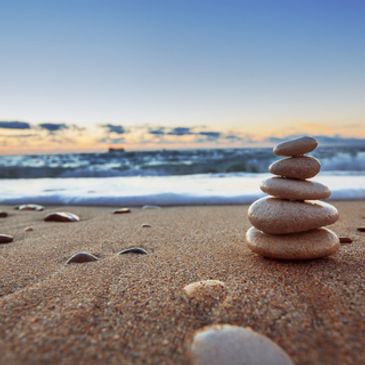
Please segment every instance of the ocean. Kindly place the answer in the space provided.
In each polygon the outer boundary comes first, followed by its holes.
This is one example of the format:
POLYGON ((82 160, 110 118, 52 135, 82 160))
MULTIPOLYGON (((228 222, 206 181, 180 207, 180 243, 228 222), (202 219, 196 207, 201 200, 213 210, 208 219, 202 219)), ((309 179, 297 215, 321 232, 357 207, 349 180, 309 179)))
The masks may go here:
MULTIPOLYGON (((267 169, 270 164, 278 158, 273 155, 271 148, 244 148, 236 149, 165 150, 132 152, 117 151, 104 153, 60 154, 13 156, 0 156, 0 204, 11 204, 32 203, 56 205, 154 205, 235 204, 249 203, 263 195, 259 188, 260 181, 269 176, 267 169)), ((365 145, 350 146, 320 147, 312 155, 320 159, 322 166, 321 173, 314 179, 329 186, 333 193, 331 200, 365 199, 365 145)))

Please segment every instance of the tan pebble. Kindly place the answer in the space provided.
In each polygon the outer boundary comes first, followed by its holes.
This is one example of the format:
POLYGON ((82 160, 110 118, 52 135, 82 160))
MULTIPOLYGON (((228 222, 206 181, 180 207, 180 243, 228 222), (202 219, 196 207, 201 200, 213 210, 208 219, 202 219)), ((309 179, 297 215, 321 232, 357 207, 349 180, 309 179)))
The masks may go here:
POLYGON ((55 212, 57 213, 52 213, 46 216, 44 219, 47 222, 77 222, 81 219, 78 216, 72 213, 66 212, 55 212))
POLYGON ((365 226, 360 226, 362 227, 358 227, 357 230, 360 232, 365 232, 365 226))
POLYGON ((248 213, 248 217, 252 225, 263 232, 271 234, 285 234, 290 233, 303 232, 335 223, 339 216, 337 209, 333 206, 327 203, 319 201, 293 201, 283 200, 272 197, 264 197, 254 202, 249 208, 248 213))
POLYGON ((44 209, 44 207, 40 205, 36 204, 24 204, 16 207, 17 210, 24 211, 43 211, 44 209))
POLYGON ((98 259, 98 258, 90 253, 81 251, 83 252, 79 252, 71 256, 66 262, 66 264, 77 263, 83 263, 97 261, 98 259))
POLYGON ((347 244, 347 243, 351 243, 354 241, 349 237, 340 237, 339 239, 340 243, 347 244))
POLYGON ((262 191, 268 194, 282 199, 295 200, 307 200, 326 199, 330 197, 331 193, 328 187, 322 184, 317 182, 297 180, 278 177, 273 177, 265 180, 261 183, 260 188, 262 191))
POLYGON ((0 218, 4 218, 8 217, 8 213, 4 211, 0 211, 0 218))
POLYGON ((284 156, 299 156, 312 151, 317 147, 318 143, 314 138, 307 136, 302 136, 304 137, 295 138, 281 143, 274 147, 273 151, 275 155, 284 156))
POLYGON ((334 232, 326 228, 321 228, 305 232, 282 235, 270 235, 251 227, 246 234, 247 244, 250 249, 261 256, 278 259, 297 260, 305 260, 318 258, 328 256, 336 252, 340 247, 338 238, 334 232))
POLYGON ((222 325, 214 325, 206 327, 196 332, 193 338, 190 350, 190 356, 193 365, 293 365, 293 363, 287 354, 276 344, 267 337, 247 328, 246 328, 226 324, 222 325))
POLYGON ((131 210, 128 208, 120 208, 118 209, 113 211, 113 214, 124 214, 131 213, 131 210))
POLYGON ((33 230, 35 229, 31 226, 25 228, 25 232, 35 231, 33 230))
POLYGON ((321 166, 319 161, 315 158, 307 156, 303 156, 299 157, 294 157, 282 159, 277 161, 273 163, 269 166, 269 172, 275 175, 282 176, 295 179, 303 180, 311 178, 317 175, 320 171, 321 166))
POLYGON ((142 224, 141 227, 144 228, 150 228, 153 227, 149 224, 142 224))
POLYGON ((0 244, 6 244, 12 242, 14 238, 13 237, 13 236, 5 234, 0 234, 0 244))
POLYGON ((227 294, 227 290, 224 282, 217 280, 204 280, 202 281, 194 282, 187 285, 183 288, 185 293, 189 299, 203 303, 207 305, 212 305, 216 303, 216 302, 220 302, 224 300, 227 294))

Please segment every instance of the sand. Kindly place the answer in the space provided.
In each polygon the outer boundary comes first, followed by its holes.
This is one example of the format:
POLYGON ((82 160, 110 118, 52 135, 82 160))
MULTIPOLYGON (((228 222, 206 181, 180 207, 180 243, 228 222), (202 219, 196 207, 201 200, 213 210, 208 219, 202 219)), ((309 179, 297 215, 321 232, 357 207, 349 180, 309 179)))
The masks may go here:
POLYGON ((187 345, 197 329, 209 324, 226 323, 249 327, 267 336, 283 348, 297 365, 312 364, 365 364, 365 233, 357 232, 357 227, 365 224, 365 202, 339 202, 334 205, 339 209, 342 218, 330 228, 339 234, 351 237, 354 243, 341 245, 340 252, 329 258, 306 262, 280 262, 262 258, 251 252, 245 244, 245 232, 248 228, 247 206, 165 208, 154 210, 133 209, 130 215, 112 215, 115 207, 101 208, 71 207, 54 209, 48 208, 43 212, 19 212, 10 207, 0 207, 10 213, 8 218, 0 219, 0 233, 12 234, 15 242, 0 246, 0 364, 188 364, 187 345), (212 309, 194 305, 184 296, 183 287, 191 282, 207 279, 222 280, 226 285, 228 294, 224 302, 212 309), (54 223, 42 221, 46 214, 59 209, 79 214, 82 221, 75 223, 54 223), (66 260, 77 251, 87 251, 99 257, 97 262, 65 265, 66 260), (130 246, 144 247, 149 255, 116 255, 119 251, 130 246), (25 232, 25 227, 33 226, 34 231, 25 232), (150 228, 141 228, 143 223, 152 224, 150 228))

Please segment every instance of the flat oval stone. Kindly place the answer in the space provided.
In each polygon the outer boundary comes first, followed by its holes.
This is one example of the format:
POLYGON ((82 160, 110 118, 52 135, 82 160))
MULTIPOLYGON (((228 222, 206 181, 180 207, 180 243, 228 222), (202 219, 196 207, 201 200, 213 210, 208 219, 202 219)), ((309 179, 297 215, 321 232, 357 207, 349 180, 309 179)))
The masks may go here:
POLYGON ((307 156, 302 156, 298 157, 292 157, 283 159, 276 161, 269 166, 269 172, 275 175, 287 177, 289 178, 303 180, 316 176, 320 171, 321 166, 319 161, 315 158, 307 156))
POLYGON ((0 218, 4 218, 8 217, 8 213, 4 211, 0 211, 0 218))
POLYGON ((149 224, 145 223, 140 226, 143 228, 149 228, 153 227, 149 224))
POLYGON ((57 213, 52 213, 46 216, 44 219, 47 222, 77 222, 81 219, 78 216, 72 213, 66 212, 55 212, 57 213))
POLYGON ((299 156, 312 151, 317 147, 318 143, 314 138, 307 136, 302 136, 304 137, 295 138, 281 143, 274 147, 273 151, 275 155, 284 156, 299 156))
POLYGON ((335 223, 339 216, 337 209, 333 206, 327 203, 319 201, 293 201, 283 200, 272 197, 264 197, 253 203, 249 208, 248 213, 248 217, 252 225, 263 232, 271 234, 283 234, 310 231, 310 230, 335 223))
POLYGON ((20 205, 16 207, 17 210, 24 211, 43 211, 44 209, 44 207, 40 205, 36 204, 23 204, 25 205, 20 205))
POLYGON ((0 234, 0 244, 6 244, 12 242, 14 238, 13 237, 13 236, 5 234, 0 234))
POLYGON ((90 253, 82 251, 71 256, 66 262, 66 264, 77 263, 83 263, 97 261, 98 259, 98 258, 90 253))
POLYGON ((268 194, 282 199, 295 200, 306 200, 327 199, 331 194, 331 193, 328 187, 322 184, 317 182, 297 180, 278 177, 274 177, 264 180, 260 185, 260 189, 264 192, 268 194))
POLYGON ((202 280, 204 281, 199 281, 188 284, 183 289, 185 293, 189 299, 203 304, 209 307, 224 300, 227 294, 227 290, 225 285, 223 281, 217 280, 202 280))
POLYGON ((147 251, 144 249, 140 247, 132 247, 125 249, 119 252, 118 255, 131 254, 140 254, 147 255, 147 251))
POLYGON ((126 214, 131 213, 131 210, 128 208, 120 208, 115 210, 114 209, 113 214, 126 214))
POLYGON ((267 337, 247 328, 225 324, 223 325, 214 325, 206 327, 196 332, 193 338, 190 350, 190 356, 193 365, 293 365, 292 361, 286 353, 276 344, 267 337))
POLYGON ((314 259, 328 256, 336 252, 340 248, 339 239, 335 233, 326 228, 321 228, 305 232, 280 235, 273 235, 267 234, 253 227, 251 227, 247 232, 246 237, 249 248, 254 252, 262 256, 276 259, 299 260, 303 260, 314 259))

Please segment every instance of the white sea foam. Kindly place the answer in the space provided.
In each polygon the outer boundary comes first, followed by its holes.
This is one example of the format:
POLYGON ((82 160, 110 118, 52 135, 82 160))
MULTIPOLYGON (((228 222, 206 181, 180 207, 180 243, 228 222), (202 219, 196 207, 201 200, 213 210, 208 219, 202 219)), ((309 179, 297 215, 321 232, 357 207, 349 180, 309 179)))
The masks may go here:
MULTIPOLYGON (((136 206, 151 205, 169 206, 174 205, 191 205, 240 204, 249 203, 264 195, 259 189, 259 182, 269 174, 212 174, 210 175, 196 175, 153 177, 120 177, 98 178, 60 178, 0 180, 0 204, 10 204, 33 203, 55 205, 132 205, 136 206)), ((342 174, 332 175, 322 175, 315 179, 327 185, 334 191, 330 200, 365 199, 365 175, 346 175, 342 174)))

